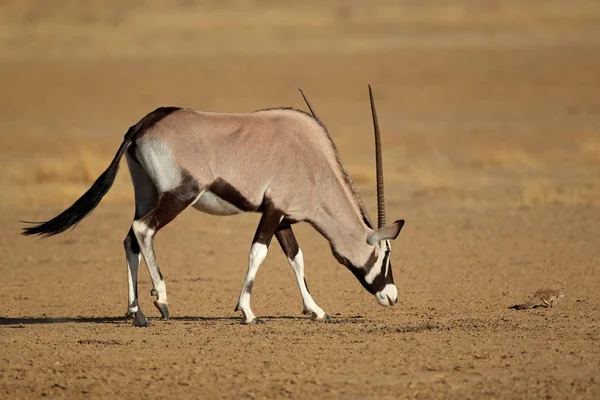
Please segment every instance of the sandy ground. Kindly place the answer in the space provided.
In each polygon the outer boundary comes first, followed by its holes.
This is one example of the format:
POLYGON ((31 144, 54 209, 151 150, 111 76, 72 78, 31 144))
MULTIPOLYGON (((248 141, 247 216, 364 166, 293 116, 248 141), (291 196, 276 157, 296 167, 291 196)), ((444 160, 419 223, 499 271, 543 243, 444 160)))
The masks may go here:
POLYGON ((600 398, 600 223, 600 4, 595 1, 401 1, 282 4, 268 1, 227 1, 195 6, 190 2, 128 2, 129 6, 74 1, 0 1, 0 302, 0 398, 318 398, 600 398), (169 292, 171 321, 162 321, 152 304, 150 279, 142 268, 139 289, 141 304, 153 325, 146 329, 135 328, 123 317, 126 307, 126 273, 122 243, 133 215, 133 195, 125 164, 114 187, 95 213, 68 234, 45 240, 20 237, 21 220, 43 220, 56 215, 75 200, 107 166, 128 127, 160 104, 215 111, 244 111, 286 105, 304 108, 297 87, 304 88, 327 126, 370 211, 374 215, 374 161, 366 83, 375 87, 383 135, 389 219, 406 218, 407 224, 394 246, 393 264, 400 302, 395 308, 382 308, 330 254, 327 242, 307 225, 295 228, 305 256, 308 285, 317 303, 334 317, 334 324, 315 323, 302 316, 299 292, 281 250, 274 243, 254 285, 253 309, 267 324, 243 327, 234 309, 246 269, 247 254, 259 215, 219 218, 188 210, 158 235, 156 249, 169 292), (543 287, 566 286, 566 296, 556 307, 517 311, 508 308, 543 287))

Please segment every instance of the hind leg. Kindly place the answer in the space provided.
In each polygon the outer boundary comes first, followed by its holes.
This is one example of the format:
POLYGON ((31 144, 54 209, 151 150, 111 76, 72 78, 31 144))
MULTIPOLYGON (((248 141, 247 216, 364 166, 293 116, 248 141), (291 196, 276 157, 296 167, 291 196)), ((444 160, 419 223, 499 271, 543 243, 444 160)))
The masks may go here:
MULTIPOLYGON (((128 303, 126 316, 134 318, 134 325, 143 326, 147 325, 146 319, 139 307, 137 288, 138 269, 141 257, 141 250, 137 239, 131 227, 123 243, 126 255, 128 284, 128 303)), ((134 221, 149 213, 156 206, 158 199, 158 193, 154 184, 148 175, 137 161, 127 153, 127 160, 134 189, 135 199, 135 212, 134 221)))
MULTIPOLYGON (((182 185, 170 191, 159 194, 158 202, 155 208, 144 216, 133 221, 132 225, 132 229, 136 238, 145 261, 153 284, 152 294, 158 297, 153 303, 165 318, 169 319, 168 303, 165 283, 157 262, 153 246, 155 236, 157 232, 198 199, 200 191, 195 182, 190 179, 182 183, 182 185)), ((135 324, 143 321, 134 321, 135 324)))
POLYGON ((126 317, 135 317, 135 313, 139 312, 137 289, 137 285, 138 269, 141 255, 139 245, 131 227, 123 243, 125 248, 127 269, 128 285, 128 303, 126 317))

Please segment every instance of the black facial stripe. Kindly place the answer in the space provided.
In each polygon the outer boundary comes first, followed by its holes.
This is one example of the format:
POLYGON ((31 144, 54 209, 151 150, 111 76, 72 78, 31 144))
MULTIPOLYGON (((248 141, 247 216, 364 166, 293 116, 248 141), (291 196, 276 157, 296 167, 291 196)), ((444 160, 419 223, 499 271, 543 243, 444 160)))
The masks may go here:
POLYGON ((391 265, 388 270, 388 274, 386 274, 386 268, 388 264, 389 258, 391 252, 386 244, 387 249, 385 251, 384 258, 383 258, 380 271, 371 284, 371 293, 375 293, 383 290, 386 285, 393 282, 391 270, 391 265))
POLYGON ((390 252, 388 249, 385 253, 384 258, 382 263, 382 267, 381 274, 385 274, 385 269, 387 266, 388 261, 390 253, 390 252))
POLYGON ((377 261, 376 251, 374 250, 369 257, 369 258, 365 264, 364 266, 365 276, 369 273, 376 263, 377 261))
POLYGON ((352 266, 348 266, 349 269, 355 276, 361 284, 368 292, 372 294, 376 294, 378 290, 374 289, 374 288, 373 284, 366 283, 364 271, 362 268, 356 268, 352 266))
POLYGON ((386 246, 387 250, 386 255, 387 259, 386 260, 386 266, 388 262, 389 264, 389 266, 386 277, 388 282, 389 283, 393 283, 393 276, 391 262, 389 259, 389 258, 391 254, 391 246, 388 241, 387 243, 386 241, 386 246))

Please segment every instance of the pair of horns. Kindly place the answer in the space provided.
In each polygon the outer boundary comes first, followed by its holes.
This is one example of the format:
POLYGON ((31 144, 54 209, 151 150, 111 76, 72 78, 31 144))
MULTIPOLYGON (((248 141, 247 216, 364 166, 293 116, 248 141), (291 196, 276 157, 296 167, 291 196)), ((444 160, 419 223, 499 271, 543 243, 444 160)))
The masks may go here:
MULTIPOLYGON (((380 132, 376 109, 372 89, 368 84, 370 102, 373 122, 375 141, 376 163, 377 200, 378 218, 378 228, 383 228, 386 224, 386 214, 385 207, 384 188, 383 167, 380 132)), ((312 115, 319 123, 323 125, 322 122, 313 109, 303 91, 300 88, 299 90, 312 115)))

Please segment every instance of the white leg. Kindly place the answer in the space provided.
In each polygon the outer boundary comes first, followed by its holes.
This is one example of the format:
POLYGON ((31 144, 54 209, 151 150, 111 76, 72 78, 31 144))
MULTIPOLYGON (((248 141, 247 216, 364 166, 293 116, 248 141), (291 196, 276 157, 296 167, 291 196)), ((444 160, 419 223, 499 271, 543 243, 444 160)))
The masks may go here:
POLYGON ((154 236, 156 232, 145 224, 141 219, 133 222, 132 227, 139 244, 147 266, 149 274, 151 278, 153 286, 152 294, 157 296, 157 302, 161 304, 168 305, 166 286, 156 260, 153 245, 154 236))
POLYGON ((310 294, 306 285, 304 274, 304 270, 303 253, 299 248, 298 252, 293 260, 288 257, 288 261, 294 272, 302 298, 303 308, 303 313, 311 315, 312 319, 317 320, 330 321, 330 317, 325 313, 323 309, 318 306, 310 294))
MULTIPOLYGON (((148 326, 148 322, 139 305, 137 289, 137 283, 139 266, 141 257, 139 241, 136 236, 132 226, 124 242, 127 263, 128 275, 128 307, 127 316, 133 316, 135 326, 148 326)), ((151 179, 138 162, 136 161, 127 153, 126 157, 134 189, 135 197, 135 219, 139 219, 154 208, 158 199, 158 194, 155 186, 151 179)))
POLYGON ((137 285, 138 269, 141 256, 140 252, 139 241, 135 236, 133 226, 124 241, 124 245, 125 249, 128 275, 128 309, 126 315, 133 317, 133 325, 142 327, 150 325, 139 306, 137 291, 137 285))
POLYGON ((250 302, 252 286, 257 272, 260 266, 266 257, 268 249, 265 244, 257 243, 253 243, 249 255, 249 264, 243 287, 235 310, 243 312, 242 323, 245 324, 262 323, 254 314, 251 309, 250 302))

